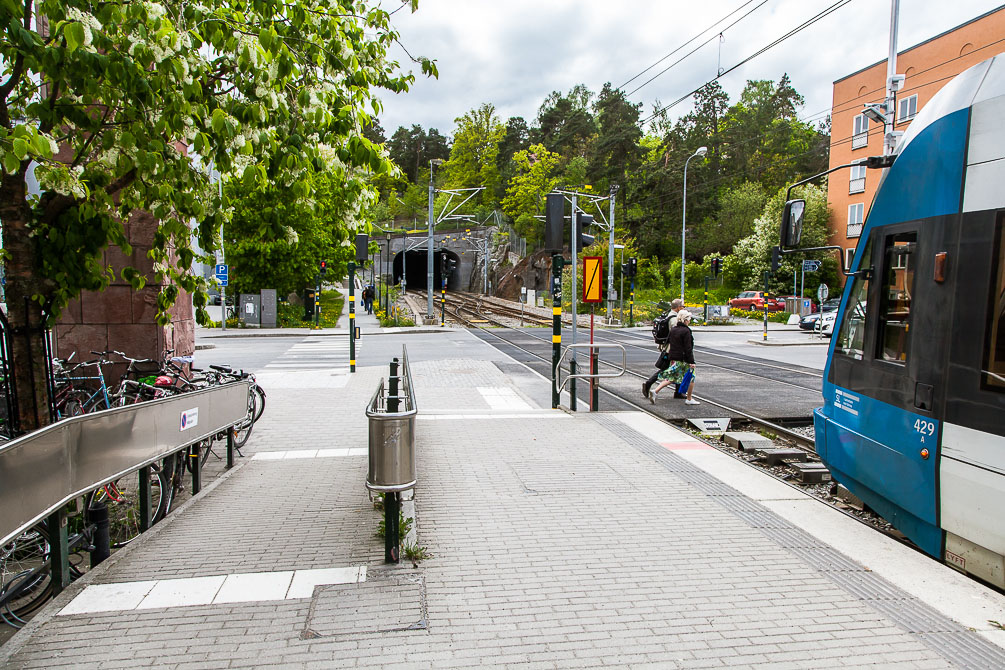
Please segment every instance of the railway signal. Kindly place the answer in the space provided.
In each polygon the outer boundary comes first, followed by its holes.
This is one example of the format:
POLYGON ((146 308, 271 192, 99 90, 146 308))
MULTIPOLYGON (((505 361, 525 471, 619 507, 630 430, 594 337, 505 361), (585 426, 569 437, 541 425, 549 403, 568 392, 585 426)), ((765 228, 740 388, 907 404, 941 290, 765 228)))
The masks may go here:
POLYGON ((576 227, 576 234, 572 246, 572 251, 573 255, 580 253, 584 248, 593 244, 595 240, 594 236, 583 232, 586 226, 592 225, 594 221, 594 216, 582 212, 577 212, 576 227))

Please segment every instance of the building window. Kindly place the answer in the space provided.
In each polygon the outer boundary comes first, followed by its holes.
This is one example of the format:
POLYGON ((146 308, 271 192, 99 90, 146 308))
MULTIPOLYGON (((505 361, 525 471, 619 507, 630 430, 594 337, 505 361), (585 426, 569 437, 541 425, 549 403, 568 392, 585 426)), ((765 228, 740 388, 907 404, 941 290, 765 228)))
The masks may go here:
POLYGON ((849 194, 861 193, 865 191, 866 166, 864 161, 861 161, 857 164, 852 166, 849 184, 849 194))
POLYGON ((917 112, 918 96, 916 94, 899 101, 898 108, 898 122, 905 122, 913 119, 917 112))
POLYGON ((852 140, 852 149, 857 149, 867 146, 868 142, 868 133, 869 119, 863 114, 854 116, 854 128, 852 140))
POLYGON ((849 205, 848 210, 847 233, 847 237, 851 238, 860 236, 864 220, 864 203, 858 203, 849 205))

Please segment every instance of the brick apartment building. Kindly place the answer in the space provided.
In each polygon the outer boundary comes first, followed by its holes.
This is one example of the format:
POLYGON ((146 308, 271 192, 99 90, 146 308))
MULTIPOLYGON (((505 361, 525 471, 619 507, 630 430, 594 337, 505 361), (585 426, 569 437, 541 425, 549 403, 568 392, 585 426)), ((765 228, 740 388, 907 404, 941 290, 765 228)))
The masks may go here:
MULTIPOLYGON (((938 91, 956 75, 976 64, 1005 51, 1005 4, 970 21, 899 53, 897 59, 897 73, 906 77, 897 97, 894 131, 905 131, 916 114, 938 91)), ((834 81, 830 154, 830 167, 857 162, 883 153, 884 127, 871 121, 862 112, 864 103, 883 103, 886 95, 887 59, 834 81)), ((850 262, 881 175, 879 170, 868 170, 863 166, 834 172, 828 181, 828 203, 831 209, 831 243, 845 248, 846 266, 850 262)))

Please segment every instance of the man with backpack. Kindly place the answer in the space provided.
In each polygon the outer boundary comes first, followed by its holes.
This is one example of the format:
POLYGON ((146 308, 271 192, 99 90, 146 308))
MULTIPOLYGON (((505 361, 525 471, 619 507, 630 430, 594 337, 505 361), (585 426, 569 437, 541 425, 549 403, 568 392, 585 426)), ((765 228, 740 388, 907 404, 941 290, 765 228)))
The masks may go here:
MULTIPOLYGON (((653 321, 653 334, 654 342, 659 346, 660 356, 656 364, 657 370, 642 385, 642 395, 648 399, 650 389, 657 380, 659 373, 670 365, 669 353, 670 331, 676 325, 679 311, 685 308, 683 300, 677 298, 672 301, 670 310, 653 321)), ((686 397, 675 390, 674 397, 679 398, 686 397)))

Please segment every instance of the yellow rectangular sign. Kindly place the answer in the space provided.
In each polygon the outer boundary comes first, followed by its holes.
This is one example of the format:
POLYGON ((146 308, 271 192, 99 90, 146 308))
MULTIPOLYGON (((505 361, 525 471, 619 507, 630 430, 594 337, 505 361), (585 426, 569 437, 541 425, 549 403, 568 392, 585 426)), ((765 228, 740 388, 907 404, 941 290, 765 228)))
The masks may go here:
POLYGON ((598 303, 602 301, 602 257, 584 257, 583 262, 583 290, 582 301, 589 303, 598 303))

